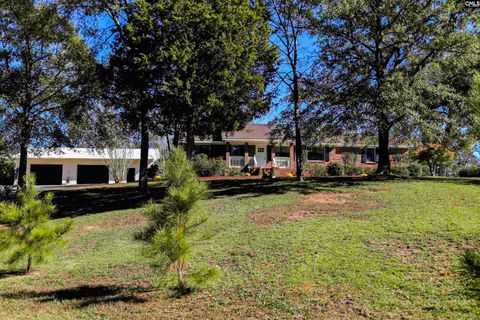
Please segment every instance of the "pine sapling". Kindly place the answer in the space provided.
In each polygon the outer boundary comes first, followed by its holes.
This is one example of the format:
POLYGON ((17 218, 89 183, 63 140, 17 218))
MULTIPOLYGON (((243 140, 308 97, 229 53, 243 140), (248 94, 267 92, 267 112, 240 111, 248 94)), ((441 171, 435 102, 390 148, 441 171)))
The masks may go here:
POLYGON ((52 203, 53 194, 49 193, 42 199, 39 196, 38 192, 35 188, 35 175, 27 175, 26 180, 26 186, 19 190, 18 199, 18 203, 0 203, 0 251, 5 251, 8 255, 7 264, 12 265, 26 259, 26 274, 31 271, 33 262, 37 263, 43 261, 46 257, 52 253, 53 249, 66 243, 61 237, 71 228, 72 220, 68 218, 62 222, 52 222, 50 218, 55 211, 55 207, 52 203))
POLYGON ((143 233, 143 237, 148 243, 145 249, 145 255, 151 259, 154 265, 159 267, 168 274, 174 277, 177 291, 184 293, 190 290, 190 284, 197 286, 201 285, 216 275, 216 270, 208 267, 197 267, 190 271, 190 260, 195 240, 195 229, 207 220, 199 212, 198 203, 207 197, 208 189, 207 184, 199 180, 195 174, 193 166, 182 149, 174 149, 170 153, 164 167, 164 175, 168 182, 168 195, 160 204, 147 204, 146 211, 151 221, 149 226, 143 233))

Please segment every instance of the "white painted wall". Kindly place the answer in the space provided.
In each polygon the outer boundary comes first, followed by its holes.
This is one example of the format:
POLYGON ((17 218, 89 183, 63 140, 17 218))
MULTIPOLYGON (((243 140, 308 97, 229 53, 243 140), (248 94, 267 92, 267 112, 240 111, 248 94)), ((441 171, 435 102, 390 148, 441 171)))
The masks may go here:
MULTIPOLYGON (((100 159, 66 159, 62 158, 58 159, 48 158, 50 159, 38 158, 29 158, 27 162, 27 173, 30 173, 30 166, 33 164, 44 164, 61 165, 63 166, 62 173, 62 184, 67 185, 67 184, 74 185, 77 183, 77 169, 78 165, 108 165, 108 161, 100 159)), ((128 168, 135 168, 135 180, 139 180, 139 174, 140 160, 130 160, 128 168)), ((109 183, 116 183, 110 173, 109 178, 109 183)), ((16 163, 17 169, 19 162, 17 158, 16 163)), ((149 160, 149 164, 153 161, 149 160)))

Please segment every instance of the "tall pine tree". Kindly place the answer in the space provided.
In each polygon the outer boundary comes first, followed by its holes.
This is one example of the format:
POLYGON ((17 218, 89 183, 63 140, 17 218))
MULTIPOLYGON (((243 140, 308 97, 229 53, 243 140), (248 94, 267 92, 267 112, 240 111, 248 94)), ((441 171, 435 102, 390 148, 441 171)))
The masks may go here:
POLYGON ((54 2, 38 4, 33 0, 1 1, 0 6, 0 102, 4 110, 1 114, 0 129, 5 133, 7 142, 20 153, 20 160, 18 176, 19 185, 23 185, 27 167, 27 147, 56 147, 69 142, 69 131, 73 126, 69 125, 84 114, 83 109, 90 101, 88 76, 92 74, 93 60, 87 46, 76 33, 75 29, 68 19, 60 15, 54 2))

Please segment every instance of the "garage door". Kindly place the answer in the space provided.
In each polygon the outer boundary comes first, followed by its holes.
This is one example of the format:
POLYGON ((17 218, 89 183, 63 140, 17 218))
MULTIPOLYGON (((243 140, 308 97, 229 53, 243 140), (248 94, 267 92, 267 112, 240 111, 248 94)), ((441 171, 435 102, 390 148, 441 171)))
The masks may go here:
POLYGON ((30 172, 36 175, 36 185, 62 185, 62 177, 63 165, 36 165, 32 164, 30 167, 30 172))
POLYGON ((78 165, 77 172, 77 184, 94 184, 109 183, 109 174, 108 167, 104 165, 78 165))

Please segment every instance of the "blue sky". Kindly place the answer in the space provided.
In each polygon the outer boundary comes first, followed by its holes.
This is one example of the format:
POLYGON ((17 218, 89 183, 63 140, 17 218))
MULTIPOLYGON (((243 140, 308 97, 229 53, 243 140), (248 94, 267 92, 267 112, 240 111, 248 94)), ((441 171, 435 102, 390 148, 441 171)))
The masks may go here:
MULTIPOLYGON (((288 93, 288 87, 284 84, 273 84, 269 87, 270 91, 274 87, 278 87, 276 97, 269 112, 266 114, 254 120, 254 123, 267 123, 271 121, 283 110, 289 106, 287 102, 283 99, 288 93)), ((314 64, 317 47, 314 38, 310 36, 302 36, 300 39, 300 71, 306 74, 314 64)), ((100 61, 105 61, 110 51, 110 45, 113 41, 113 37, 106 39, 100 39, 100 42, 104 42, 104 47, 98 52, 97 57, 100 61)), ((107 28, 111 24, 109 18, 105 16, 106 17, 100 17, 96 19, 86 18, 88 20, 79 23, 89 23, 96 22, 100 28, 107 28)), ((279 73, 283 74, 289 71, 288 65, 280 62, 279 73)), ((478 145, 476 155, 476 157, 480 158, 480 145, 478 145)), ((272 38, 272 43, 280 44, 276 39, 274 35, 272 38)), ((84 36, 90 44, 92 44, 91 40, 84 36)), ((285 58, 281 56, 281 62, 285 58)), ((99 39, 94 40, 98 41, 99 39)))

